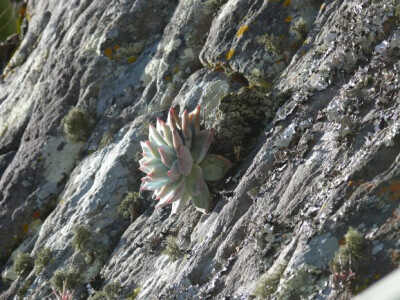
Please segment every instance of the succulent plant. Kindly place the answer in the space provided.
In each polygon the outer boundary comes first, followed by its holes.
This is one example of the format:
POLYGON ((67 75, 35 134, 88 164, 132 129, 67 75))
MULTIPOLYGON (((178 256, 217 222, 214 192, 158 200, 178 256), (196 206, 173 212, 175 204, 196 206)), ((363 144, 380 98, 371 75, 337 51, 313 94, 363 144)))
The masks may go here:
POLYGON ((214 130, 200 130, 200 105, 193 112, 188 113, 186 109, 180 117, 172 107, 169 111, 168 119, 166 123, 158 117, 156 126, 149 125, 149 140, 141 143, 143 157, 140 161, 140 170, 147 174, 142 180, 141 190, 153 191, 156 198, 159 202, 157 207, 172 203, 172 214, 180 212, 191 198, 196 209, 204 213, 208 213, 210 206, 210 193, 205 181, 216 181, 222 179, 232 164, 229 160, 219 155, 207 153, 214 137, 214 130))

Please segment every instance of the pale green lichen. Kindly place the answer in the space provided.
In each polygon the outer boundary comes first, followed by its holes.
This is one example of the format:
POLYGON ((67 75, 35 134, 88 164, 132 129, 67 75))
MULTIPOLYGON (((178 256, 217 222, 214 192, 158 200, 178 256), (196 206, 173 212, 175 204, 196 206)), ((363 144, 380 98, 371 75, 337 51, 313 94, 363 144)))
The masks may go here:
POLYGON ((233 158, 240 159, 240 157, 246 155, 256 141, 265 125, 270 121, 281 104, 289 98, 289 94, 283 93, 276 95, 269 94, 269 89, 261 86, 242 87, 238 92, 228 94, 220 100, 217 112, 214 119, 208 125, 206 120, 206 126, 217 129, 218 134, 216 137, 215 152, 222 153, 227 157, 233 159, 233 158))
POLYGON ((162 253, 168 255, 171 261, 176 261, 181 255, 181 251, 178 244, 177 244, 176 240, 177 239, 172 236, 168 236, 166 239, 166 247, 162 253))
POLYGON ((309 299, 309 296, 317 289, 316 282, 320 272, 314 267, 304 264, 296 272, 287 278, 282 285, 282 290, 281 288, 279 292, 277 298, 282 300, 301 299, 309 299))
POLYGON ((269 52, 275 55, 279 55, 280 54, 282 50, 281 39, 273 34, 269 34, 267 33, 262 36, 259 36, 257 39, 258 42, 264 45, 265 49, 269 52))
POLYGON ((272 271, 268 272, 261 276, 257 282, 256 287, 252 293, 252 295, 256 297, 256 299, 266 299, 276 291, 279 283, 287 264, 280 264, 272 271))
POLYGON ((294 33, 299 40, 304 40, 306 37, 309 31, 309 28, 307 23, 301 16, 297 21, 292 24, 290 28, 290 31, 294 33))

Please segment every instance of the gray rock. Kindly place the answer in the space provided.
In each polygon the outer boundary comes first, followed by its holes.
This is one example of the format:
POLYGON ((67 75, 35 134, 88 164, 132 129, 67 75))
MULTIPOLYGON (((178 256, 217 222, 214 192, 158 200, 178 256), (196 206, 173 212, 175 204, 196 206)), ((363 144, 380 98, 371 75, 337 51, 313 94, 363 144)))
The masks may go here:
POLYGON ((395 1, 237 0, 198 0, 74 1, 33 0, 28 2, 28 28, 19 47, 4 69, 0 89, 0 298, 14 298, 25 282, 25 299, 43 299, 51 294, 52 278, 56 271, 75 269, 81 276, 74 290, 76 298, 86 298, 111 283, 120 283, 118 298, 123 299, 137 295, 136 299, 248 299, 254 296, 270 299, 346 299, 397 267, 400 249, 398 225, 400 192, 399 57, 400 53, 399 6, 395 1), (169 106, 191 110, 199 104, 203 107, 202 118, 204 127, 216 129, 215 141, 210 151, 226 156, 235 163, 226 179, 209 185, 212 196, 212 210, 204 216, 189 205, 178 215, 170 217, 170 206, 157 209, 150 193, 140 192, 140 207, 131 221, 122 217, 118 207, 128 192, 139 191, 142 174, 138 169, 139 141, 147 140, 148 126, 159 117, 165 120, 169 106), (96 123, 85 142, 71 142, 63 131, 65 118, 72 106, 84 110, 96 123), (52 255, 41 271, 19 277, 12 266, 18 252, 28 252, 35 259, 43 248, 49 249, 52 255), (335 268, 332 264, 341 248, 350 243, 343 238, 352 226, 366 239, 361 252, 335 268), (174 236, 180 249, 179 258, 172 262, 164 252, 167 236, 174 236), (84 226, 89 234, 80 247, 76 245, 76 225, 84 226))

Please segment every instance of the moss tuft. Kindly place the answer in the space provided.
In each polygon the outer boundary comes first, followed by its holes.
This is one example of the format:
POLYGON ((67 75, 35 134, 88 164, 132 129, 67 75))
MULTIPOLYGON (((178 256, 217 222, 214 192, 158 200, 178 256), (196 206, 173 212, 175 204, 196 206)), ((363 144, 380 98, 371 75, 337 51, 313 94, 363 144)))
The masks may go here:
POLYGON ((351 226, 345 236, 346 244, 346 246, 351 254, 359 259, 364 253, 365 240, 362 234, 353 228, 351 226))
POLYGON ((166 239, 166 247, 164 251, 162 253, 168 255, 171 261, 176 261, 181 255, 181 251, 178 244, 177 244, 176 240, 177 239, 172 236, 168 236, 166 239))
POLYGON ((36 276, 40 276, 39 275, 42 271, 50 259, 51 255, 51 253, 50 249, 46 248, 41 248, 37 253, 34 266, 34 272, 36 276))
POLYGON ((309 30, 307 22, 302 18, 300 18, 295 22, 294 22, 290 28, 290 31, 294 33, 299 40, 303 40, 307 37, 309 30))
POLYGON ((54 274, 50 281, 51 285, 57 290, 62 291, 65 284, 65 289, 68 290, 74 290, 75 286, 79 283, 80 279, 80 274, 77 269, 71 268, 69 269, 65 269, 57 270, 54 274))
POLYGON ((17 297, 18 295, 19 299, 24 299, 26 294, 33 282, 33 281, 29 279, 24 281, 20 287, 17 292, 17 297))
POLYGON ((86 141, 90 135, 96 124, 96 118, 86 111, 82 109, 78 108, 71 108, 67 114, 64 119, 64 130, 69 140, 75 142, 82 141, 86 141))
POLYGON ((20 274, 26 273, 32 270, 33 266, 33 261, 29 253, 19 253, 15 259, 14 264, 14 268, 17 273, 20 274))
POLYGON ((254 290, 252 294, 258 299, 265 299, 275 292, 276 291, 282 275, 286 267, 286 264, 280 264, 275 270, 265 274, 261 276, 257 282, 256 288, 254 290))
POLYGON ((81 252, 85 252, 83 251, 85 250, 87 241, 90 239, 90 233, 88 227, 84 225, 78 225, 74 227, 74 237, 72 241, 72 244, 75 249, 81 252))
POLYGON ((100 291, 95 294, 88 299, 90 300, 116 300, 120 299, 121 287, 120 283, 118 282, 114 282, 108 284, 100 291))
POLYGON ((118 207, 118 211, 123 217, 124 218, 128 219, 128 217, 132 223, 140 214, 143 209, 143 204, 141 200, 140 199, 140 194, 137 192, 128 192, 127 194, 118 207))
POLYGON ((138 287, 134 289, 128 296, 126 300, 132 300, 136 299, 140 292, 141 288, 139 287, 138 287))
POLYGON ((330 264, 330 269, 333 275, 333 279, 335 284, 344 285, 350 289, 350 291, 354 292, 354 285, 357 280, 357 276, 355 276, 361 260, 364 254, 365 250, 365 240, 361 233, 354 229, 350 227, 348 231, 345 236, 345 244, 340 246, 333 259, 330 264))

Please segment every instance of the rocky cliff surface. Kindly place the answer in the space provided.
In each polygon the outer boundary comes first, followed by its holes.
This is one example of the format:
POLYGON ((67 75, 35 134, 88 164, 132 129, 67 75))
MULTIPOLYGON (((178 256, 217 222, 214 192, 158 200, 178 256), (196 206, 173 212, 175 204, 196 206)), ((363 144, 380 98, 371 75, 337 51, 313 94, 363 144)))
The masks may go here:
POLYGON ((400 95, 400 3, 396 0, 181 0, 78 0, 74 1, 29 0, 25 17, 29 25, 21 43, 4 70, 0 88, 0 299, 42 299, 67 282, 76 299, 85 299, 92 295, 98 299, 247 299, 254 297, 270 299, 348 299, 399 266, 400 254, 400 95), (137 194, 143 174, 138 169, 139 141, 147 139, 148 127, 158 117, 165 120, 170 107, 191 110, 199 104, 203 107, 203 127, 215 129, 216 135, 211 151, 229 157, 234 164, 226 178, 210 186, 213 208, 205 216, 189 205, 178 215, 169 216, 171 207, 156 209, 150 193, 137 194))

